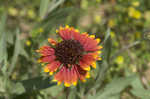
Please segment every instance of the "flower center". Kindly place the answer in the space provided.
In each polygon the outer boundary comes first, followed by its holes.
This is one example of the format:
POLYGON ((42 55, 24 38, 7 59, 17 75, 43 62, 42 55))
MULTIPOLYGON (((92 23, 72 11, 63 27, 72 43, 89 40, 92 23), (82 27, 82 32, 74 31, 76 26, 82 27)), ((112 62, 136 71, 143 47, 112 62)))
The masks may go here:
POLYGON ((72 65, 70 64, 76 64, 82 56, 84 50, 82 45, 77 41, 73 40, 65 40, 57 44, 55 49, 55 53, 57 60, 58 60, 65 65, 68 66, 68 64, 72 65))

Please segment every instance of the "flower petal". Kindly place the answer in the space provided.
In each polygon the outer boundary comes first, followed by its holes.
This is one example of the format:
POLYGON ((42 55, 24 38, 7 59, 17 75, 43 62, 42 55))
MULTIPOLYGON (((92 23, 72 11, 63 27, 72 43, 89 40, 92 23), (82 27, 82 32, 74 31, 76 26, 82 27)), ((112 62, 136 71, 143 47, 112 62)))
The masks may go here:
POLYGON ((54 39, 48 38, 48 42, 53 45, 56 45, 57 43, 54 39))
POLYGON ((49 46, 45 46, 41 47, 38 51, 37 49, 37 52, 41 53, 42 56, 45 56, 54 55, 55 51, 54 49, 49 46))
POLYGON ((71 76, 72 80, 71 81, 74 86, 76 86, 78 78, 77 79, 77 74, 75 68, 75 66, 72 66, 71 72, 71 76))
POLYGON ((86 43, 85 41, 83 45, 85 51, 94 51, 98 50, 97 47, 100 40, 101 39, 97 39, 95 40, 89 37, 89 38, 86 39, 86 43))
POLYGON ((69 27, 69 26, 64 27, 66 28, 60 28, 59 33, 61 37, 63 40, 67 40, 72 39, 72 33, 69 27))
POLYGON ((52 63, 48 64, 47 63, 47 67, 48 67, 50 72, 53 72, 57 70, 61 63, 58 61, 53 61, 52 63))
POLYGON ((80 67, 81 66, 76 66, 76 70, 78 77, 81 81, 84 81, 85 79, 86 73, 87 72, 80 67))
POLYGON ((59 82, 63 82, 64 78, 63 74, 64 68, 65 67, 62 67, 59 72, 56 73, 54 77, 54 80, 59 82))
POLYGON ((52 55, 50 56, 44 56, 40 58, 41 62, 44 62, 49 63, 55 60, 56 56, 52 55))
POLYGON ((64 84, 66 87, 70 87, 71 83, 70 74, 70 70, 65 67, 64 71, 63 75, 64 73, 64 84))
POLYGON ((92 64, 92 62, 96 61, 95 57, 95 53, 88 53, 84 55, 83 56, 82 58, 79 62, 80 65, 83 69, 85 67, 86 68, 92 64))

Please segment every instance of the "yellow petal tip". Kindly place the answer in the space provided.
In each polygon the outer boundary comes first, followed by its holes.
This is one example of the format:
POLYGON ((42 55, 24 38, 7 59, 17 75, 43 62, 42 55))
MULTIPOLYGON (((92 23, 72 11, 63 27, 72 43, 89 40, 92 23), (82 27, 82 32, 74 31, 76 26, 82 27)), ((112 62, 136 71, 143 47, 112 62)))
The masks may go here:
POLYGON ((85 83, 87 81, 84 79, 80 81, 84 82, 82 83, 85 83))
POLYGON ((49 70, 46 66, 44 69, 44 72, 49 72, 49 70))
POLYGON ((36 50, 36 52, 40 52, 40 50, 36 50))
POLYGON ((73 85, 76 86, 77 85, 77 81, 73 82, 73 85))
POLYGON ((95 35, 89 35, 91 36, 89 37, 94 39, 95 37, 95 35))
POLYGON ((56 28, 56 33, 58 33, 59 32, 56 28))
POLYGON ((70 84, 68 83, 63 84, 67 87, 70 87, 70 84))
POLYGON ((99 38, 96 39, 96 40, 98 44, 101 40, 99 38))
POLYGON ((38 59, 37 62, 40 63, 42 62, 41 59, 38 59))
POLYGON ((66 25, 65 28, 69 28, 69 25, 66 25))
POLYGON ((91 73, 87 72, 85 77, 88 78, 90 78, 90 74, 91 73))
POLYGON ((58 80, 57 85, 60 85, 62 83, 59 81, 58 80))
POLYGON ((49 72, 49 75, 53 75, 53 72, 49 72))
POLYGON ((51 38, 48 38, 48 41, 51 42, 51 38))
POLYGON ((94 68, 96 68, 96 62, 94 62, 90 65, 94 68))
POLYGON ((85 68, 83 69, 89 71, 90 71, 90 66, 89 66, 85 68))
POLYGON ((43 66, 46 64, 44 63, 40 64, 43 66))
POLYGON ((62 30, 63 28, 61 25, 59 29, 62 30))
POLYGON ((102 49, 103 47, 102 46, 98 46, 98 49, 102 49))
POLYGON ((75 32, 79 32, 79 30, 77 29, 75 29, 75 32))
POLYGON ((57 80, 55 79, 53 79, 52 82, 57 82, 57 80))
POLYGON ((102 60, 101 56, 100 58, 99 56, 97 60, 102 60))

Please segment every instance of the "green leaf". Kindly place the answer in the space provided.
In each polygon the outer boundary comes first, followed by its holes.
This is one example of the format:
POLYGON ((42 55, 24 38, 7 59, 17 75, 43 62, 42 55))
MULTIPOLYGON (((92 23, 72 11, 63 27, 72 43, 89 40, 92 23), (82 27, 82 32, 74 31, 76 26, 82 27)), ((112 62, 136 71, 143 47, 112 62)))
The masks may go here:
POLYGON ((144 88, 139 77, 137 76, 133 82, 132 81, 132 85, 133 89, 144 89, 144 88))
POLYGON ((13 92, 12 93, 18 94, 22 94, 22 93, 26 92, 26 91, 23 85, 22 86, 22 82, 21 84, 20 82, 15 84, 12 86, 16 89, 11 91, 13 92))
POLYGON ((103 46, 104 47, 103 50, 102 60, 103 58, 102 64, 100 63, 97 64, 101 67, 98 67, 102 69, 99 70, 96 80, 97 78, 96 83, 100 83, 99 84, 95 84, 94 88, 93 86, 94 89, 99 87, 100 85, 101 87, 101 84, 105 77, 105 74, 109 68, 110 65, 109 64, 110 55, 111 51, 111 42, 110 33, 110 29, 108 29, 106 33, 106 34, 103 44, 104 42, 103 46))
POLYGON ((0 92, 5 92, 4 83, 3 84, 4 78, 0 76, 0 92))
POLYGON ((106 99, 106 97, 113 95, 118 94, 130 84, 132 84, 130 83, 134 80, 135 76, 130 76, 132 77, 120 78, 114 79, 112 82, 107 85, 106 86, 104 90, 101 94, 102 95, 97 96, 99 97, 97 99, 99 98, 102 99, 104 99, 102 98, 106 99))
POLYGON ((0 49, 0 64, 7 56, 7 49, 6 51, 7 47, 6 49, 7 45, 6 46, 7 42, 6 44, 6 38, 5 27, 7 16, 5 13, 1 16, 0 25, 0 46, 1 44, 0 49))
MULTIPOLYGON (((77 91, 76 88, 70 88, 69 93, 68 99, 76 99, 76 95, 77 91)), ((67 94, 66 93, 66 95, 67 95, 67 94)))
POLYGON ((110 34, 110 29, 108 29, 105 36, 104 43, 103 55, 103 59, 107 61, 108 63, 109 61, 111 52, 111 48, 112 44, 110 34))
POLYGON ((53 11, 55 9, 66 0, 52 0, 50 3, 49 0, 41 0, 40 9, 39 13, 40 11, 40 17, 43 18, 47 16, 45 15, 47 15, 53 11))
POLYGON ((141 99, 150 99, 150 90, 140 89, 134 89, 130 91, 132 92, 131 93, 136 96, 140 98, 141 99))
POLYGON ((110 34, 110 29, 107 29, 106 35, 105 36, 104 43, 107 42, 108 38, 109 40, 110 34))
POLYGON ((77 11, 80 11, 76 9, 78 8, 69 7, 65 7, 67 8, 55 9, 56 10, 47 15, 47 17, 34 27, 33 31, 31 33, 32 37, 36 37, 38 40, 38 41, 40 40, 38 39, 39 37, 41 41, 43 37, 44 41, 46 36, 47 37, 49 35, 50 31, 51 31, 57 27, 55 26, 61 25, 61 26, 65 24, 65 20, 67 19, 66 17, 73 13, 77 13, 77 11), (44 36, 43 33, 40 33, 36 31, 38 30, 36 29, 41 28, 44 30, 44 36))
POLYGON ((49 94, 49 92, 52 97, 57 97, 59 95, 59 93, 61 93, 64 90, 63 88, 65 87, 63 85, 59 85, 59 86, 51 86, 50 88, 44 89, 44 90, 40 91, 41 93, 43 93, 44 95, 46 95, 46 97, 45 97, 47 99, 48 97, 50 98, 49 95, 47 96, 46 94, 49 94), (45 94, 45 93, 47 93, 45 94))
POLYGON ((4 32, 6 23, 7 15, 5 12, 1 17, 0 24, 0 34, 4 34, 2 33, 4 32))
POLYGON ((20 55, 25 56, 27 58, 29 58, 29 56, 27 52, 25 50, 23 45, 21 45, 20 51, 20 55))
POLYGON ((1 44, 0 49, 0 67, 3 74, 3 76, 4 74, 6 78, 7 75, 7 71, 6 73, 7 69, 7 57, 8 59, 7 49, 6 36, 7 38, 5 28, 7 16, 5 12, 1 17, 0 24, 0 46, 1 44))
POLYGON ((8 57, 7 55, 4 59, 4 61, 2 65, 4 66, 1 68, 3 75, 5 75, 6 78, 7 74, 7 67, 8 63, 7 58, 8 57))
POLYGON ((9 69, 8 75, 10 75, 14 69, 15 67, 15 65, 17 61, 20 51, 21 47, 19 37, 19 29, 17 29, 16 34, 16 39, 15 44, 14 53, 12 58, 11 65, 9 69))
POLYGON ((8 32, 6 32, 6 40, 8 43, 13 44, 14 42, 14 33, 8 32))
POLYGON ((72 91, 70 92, 68 97, 70 98, 68 99, 76 99, 75 91, 72 91))
POLYGON ((2 33, 0 37, 0 46, 1 44, 0 51, 0 63, 4 60, 7 55, 7 51, 6 48, 7 50, 6 45, 7 47, 6 42, 6 38, 5 40, 6 36, 5 33, 2 33))
POLYGON ((49 4, 49 0, 41 0, 39 14, 40 12, 40 17, 42 18, 46 15, 48 8, 49 4))
POLYGON ((59 24, 63 25, 64 23, 64 21, 68 15, 70 15, 73 11, 75 14, 78 10, 72 7, 67 7, 65 8, 57 9, 51 13, 49 14, 48 14, 47 18, 44 19, 40 25, 40 27, 44 25, 44 28, 47 29, 47 27, 49 32, 51 28, 54 28, 52 27, 57 25, 55 24, 59 24))
POLYGON ((13 89, 17 89, 12 91, 14 92, 12 93, 18 94, 18 95, 23 93, 27 93, 33 91, 39 90, 51 87, 57 84, 55 83, 50 82, 51 80, 51 78, 47 77, 48 78, 44 78, 40 76, 41 77, 36 77, 31 79, 20 81, 16 82, 16 83, 13 87, 13 89))
POLYGON ((113 81, 106 85, 106 88, 105 86, 104 90, 99 91, 96 95, 92 96, 88 96, 91 97, 88 99, 93 99, 91 98, 96 99, 115 99, 111 97, 118 96, 119 95, 121 91, 125 89, 126 87, 132 83, 132 80, 133 82, 136 76, 135 75, 131 76, 123 78, 124 77, 120 78, 115 78, 113 81))
POLYGON ((142 99, 150 99, 150 90, 146 90, 143 86, 139 78, 140 77, 136 77, 136 78, 132 83, 132 87, 133 89, 131 91, 132 94, 142 99))
POLYGON ((49 13, 53 11, 55 9, 66 0, 57 0, 59 1, 53 0, 51 4, 49 9, 48 10, 49 13))
POLYGON ((116 94, 118 95, 114 95, 106 99, 120 99, 120 94, 116 94))

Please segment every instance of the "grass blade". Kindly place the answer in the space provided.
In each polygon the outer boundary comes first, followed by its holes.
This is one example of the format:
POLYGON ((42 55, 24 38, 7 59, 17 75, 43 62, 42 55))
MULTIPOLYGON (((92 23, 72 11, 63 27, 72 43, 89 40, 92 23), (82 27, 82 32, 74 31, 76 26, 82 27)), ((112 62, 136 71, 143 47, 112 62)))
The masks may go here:
POLYGON ((48 8, 49 4, 49 0, 41 0, 39 14, 40 12, 40 17, 42 18, 46 15, 48 8))
POLYGON ((20 46, 19 33, 19 29, 17 29, 16 34, 16 39, 15 44, 14 53, 12 58, 11 65, 9 69, 8 75, 10 75, 14 69, 15 67, 15 65, 17 61, 18 55, 19 55, 21 46, 20 46))

